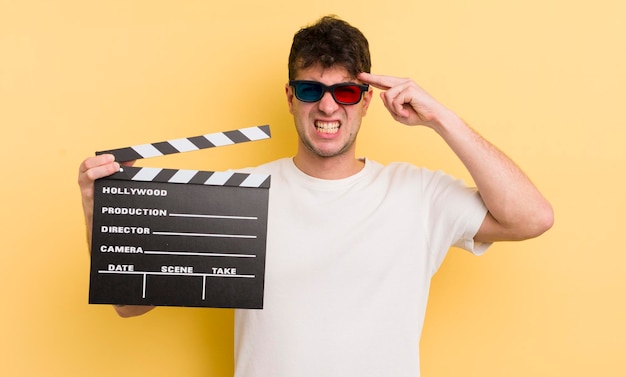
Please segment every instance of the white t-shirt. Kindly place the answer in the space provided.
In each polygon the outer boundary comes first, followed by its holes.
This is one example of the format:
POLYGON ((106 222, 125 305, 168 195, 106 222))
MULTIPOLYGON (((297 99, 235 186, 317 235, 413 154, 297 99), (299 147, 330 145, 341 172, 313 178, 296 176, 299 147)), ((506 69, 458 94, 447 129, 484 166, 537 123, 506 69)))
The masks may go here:
POLYGON ((473 237, 478 230, 487 211, 476 191, 442 172, 434 172, 404 163, 396 163, 384 166, 369 159, 359 173, 341 180, 321 180, 306 175, 297 168, 291 159, 282 159, 257 167, 251 171, 272 174, 269 201, 264 310, 237 310, 235 324, 235 377, 318 377, 419 376, 419 344, 431 279, 451 246, 455 245, 477 254, 483 253, 489 244, 474 244, 473 237))

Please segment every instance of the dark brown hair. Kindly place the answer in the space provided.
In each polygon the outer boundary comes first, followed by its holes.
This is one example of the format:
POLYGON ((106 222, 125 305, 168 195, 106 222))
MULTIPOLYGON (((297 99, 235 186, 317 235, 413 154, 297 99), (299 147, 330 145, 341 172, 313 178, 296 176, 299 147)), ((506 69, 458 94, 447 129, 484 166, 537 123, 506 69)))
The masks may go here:
POLYGON ((325 16, 312 25, 299 30, 294 36, 288 63, 288 69, 289 79, 295 79, 298 69, 305 69, 318 64, 323 68, 329 68, 335 66, 340 66, 344 68, 354 77, 361 72, 370 72, 371 64, 369 49, 369 43, 361 31, 335 16, 325 16))

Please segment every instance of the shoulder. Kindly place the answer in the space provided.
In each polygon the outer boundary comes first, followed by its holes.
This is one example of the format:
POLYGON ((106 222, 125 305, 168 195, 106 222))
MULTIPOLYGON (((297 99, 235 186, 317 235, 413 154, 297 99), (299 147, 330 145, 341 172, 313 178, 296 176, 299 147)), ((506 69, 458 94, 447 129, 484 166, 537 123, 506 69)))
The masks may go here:
POLYGON ((264 174, 276 174, 285 168, 289 164, 290 160, 289 158, 283 158, 261 164, 255 167, 249 167, 236 170, 239 172, 245 173, 264 174))
POLYGON ((379 163, 368 160, 368 163, 374 164, 374 169, 379 177, 384 177, 387 179, 395 181, 409 181, 422 184, 442 176, 448 176, 441 171, 433 171, 427 168, 418 166, 405 162, 393 162, 386 165, 383 165, 379 163))
POLYGON ((394 162, 383 166, 379 164, 375 179, 376 182, 383 182, 394 191, 408 191, 419 194, 420 197, 427 200, 442 197, 460 195, 460 196, 475 195, 476 188, 467 185, 464 181, 453 176, 441 170, 432 170, 425 167, 421 167, 405 162, 394 162))

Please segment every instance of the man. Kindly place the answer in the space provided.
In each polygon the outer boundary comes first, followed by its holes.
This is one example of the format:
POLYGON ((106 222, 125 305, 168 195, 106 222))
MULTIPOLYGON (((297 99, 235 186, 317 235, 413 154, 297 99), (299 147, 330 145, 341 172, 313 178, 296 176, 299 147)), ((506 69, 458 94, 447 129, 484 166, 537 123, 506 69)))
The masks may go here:
MULTIPOLYGON (((314 25, 301 30, 295 35, 289 59, 289 81, 284 89, 299 138, 296 155, 247 170, 273 174, 270 192, 264 310, 236 310, 235 335, 235 376, 360 376, 419 376, 419 343, 431 277, 440 266, 450 246, 458 246, 476 254, 483 253, 492 241, 528 239, 540 235, 553 225, 553 209, 521 170, 506 156, 471 129, 454 113, 432 98, 412 80, 371 74, 368 42, 359 30, 334 17, 324 17, 314 25), (355 158, 355 142, 361 122, 373 98, 372 86, 381 90, 381 99, 394 119, 404 124, 426 126, 437 132, 466 166, 478 189, 466 188, 461 182, 441 172, 434 172, 403 163, 384 166, 370 160, 355 158)), ((91 226, 93 202, 93 180, 116 172, 120 168, 110 155, 87 158, 81 165, 79 178, 88 230, 91 226)), ((151 307, 121 306, 115 308, 122 317, 146 313, 151 307)))

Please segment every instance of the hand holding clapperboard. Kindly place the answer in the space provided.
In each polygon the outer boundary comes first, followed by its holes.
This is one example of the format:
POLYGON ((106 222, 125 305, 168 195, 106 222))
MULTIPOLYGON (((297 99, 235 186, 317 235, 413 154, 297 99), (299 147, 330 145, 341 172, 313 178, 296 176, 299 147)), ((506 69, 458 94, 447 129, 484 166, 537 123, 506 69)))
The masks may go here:
MULTIPOLYGON (((123 166, 116 174, 94 181, 94 213, 92 233, 89 304, 145 305, 236 308, 262 308, 264 283, 268 204, 270 179, 268 175, 123 166)), ((120 162, 271 138, 269 126, 266 125, 99 152, 97 154, 111 153, 120 162)))

